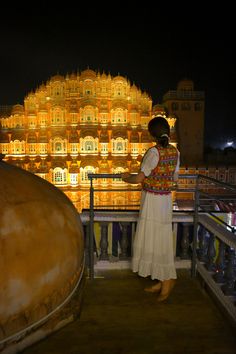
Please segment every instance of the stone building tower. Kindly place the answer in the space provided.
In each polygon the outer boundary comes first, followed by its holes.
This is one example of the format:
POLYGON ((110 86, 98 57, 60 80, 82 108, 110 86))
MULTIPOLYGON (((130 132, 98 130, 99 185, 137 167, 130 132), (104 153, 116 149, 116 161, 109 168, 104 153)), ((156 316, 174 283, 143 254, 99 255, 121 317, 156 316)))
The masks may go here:
POLYGON ((185 79, 178 83, 177 90, 173 91, 168 91, 163 97, 163 102, 169 114, 177 118, 176 132, 177 134, 178 146, 181 153, 181 164, 188 166, 195 166, 202 163, 203 159, 204 139, 204 131, 205 99, 203 91, 194 91, 194 83, 190 80, 185 79))

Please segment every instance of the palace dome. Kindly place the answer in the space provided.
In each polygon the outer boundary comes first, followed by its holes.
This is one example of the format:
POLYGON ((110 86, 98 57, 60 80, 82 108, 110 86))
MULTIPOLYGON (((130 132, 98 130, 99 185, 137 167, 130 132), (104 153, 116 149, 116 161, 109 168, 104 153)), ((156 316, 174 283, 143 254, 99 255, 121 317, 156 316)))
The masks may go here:
POLYGON ((113 77, 113 82, 120 82, 127 83, 126 77, 125 79, 123 76, 117 75, 118 76, 113 77))
POLYGON ((12 113, 13 115, 18 114, 24 114, 24 107, 22 105, 18 104, 14 105, 12 109, 12 113))
POLYGON ((76 304, 71 302, 72 296, 77 296, 82 283, 84 267, 84 241, 82 223, 78 213, 69 198, 61 191, 45 180, 31 173, 0 161, 0 202, 3 206, 0 216, 0 247, 1 251, 0 264, 0 344, 2 350, 6 348, 15 353, 59 328, 73 319, 80 306, 77 299, 76 304))
POLYGON ((53 82, 59 81, 62 82, 66 79, 61 75, 58 74, 56 75, 52 77, 51 77, 50 81, 53 82))
POLYGON ((80 80, 84 80, 88 79, 92 80, 96 80, 97 78, 96 72, 90 69, 85 69, 87 70, 82 71, 80 75, 80 80))

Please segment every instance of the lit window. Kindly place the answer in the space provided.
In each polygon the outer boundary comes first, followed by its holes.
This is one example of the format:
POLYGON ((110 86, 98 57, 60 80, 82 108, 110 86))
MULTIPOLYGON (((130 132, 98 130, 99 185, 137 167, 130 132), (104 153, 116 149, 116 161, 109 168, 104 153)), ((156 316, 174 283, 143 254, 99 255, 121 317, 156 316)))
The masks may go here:
POLYGON ((55 145, 55 151, 61 151, 62 150, 62 146, 60 142, 56 142, 55 145))
POLYGON ((62 182, 63 178, 62 176, 62 172, 56 172, 55 175, 54 179, 56 183, 57 182, 62 182))

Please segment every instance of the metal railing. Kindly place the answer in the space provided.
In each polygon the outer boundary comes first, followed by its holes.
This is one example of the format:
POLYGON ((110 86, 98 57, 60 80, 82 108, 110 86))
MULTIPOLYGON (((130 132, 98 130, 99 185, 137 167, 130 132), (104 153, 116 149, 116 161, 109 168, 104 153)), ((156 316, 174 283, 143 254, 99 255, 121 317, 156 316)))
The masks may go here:
MULTIPOLYGON (((181 179, 190 179, 194 181, 191 186, 192 188, 176 189, 176 192, 193 192, 193 208, 192 212, 193 232, 191 262, 191 276, 195 278, 197 271, 204 281, 216 297, 226 310, 229 316, 236 323, 236 257, 235 253, 236 247, 236 230, 235 226, 230 225, 227 219, 221 217, 231 214, 236 216, 236 186, 199 174, 200 175, 179 175, 179 185, 181 185, 181 179), (218 202, 226 206, 226 210, 217 209, 218 202), (218 243, 218 250, 216 250, 216 239, 218 243)), ((121 178, 121 174, 87 174, 90 181, 90 199, 89 222, 89 273, 90 279, 94 279, 94 218, 96 209, 94 203, 94 193, 104 191, 104 189, 94 189, 93 180, 100 178, 121 178)), ((132 189, 120 188, 118 189, 109 189, 109 191, 138 191, 142 189, 132 189)), ((134 212, 128 216, 137 221, 138 212, 134 212)), ((184 242, 188 242, 186 236, 184 242)), ((130 206, 126 205, 127 209, 130 206)))
MULTIPOLYGON (((102 178, 103 179, 107 178, 108 179, 119 179, 121 178, 121 174, 96 174, 90 173, 88 174, 88 178, 90 181, 90 195, 89 226, 89 273, 90 279, 94 279, 94 207, 95 209, 94 200, 94 193, 97 192, 101 192, 108 191, 112 192, 117 191, 122 192, 128 192, 141 191, 141 188, 132 188, 128 189, 126 188, 104 189, 98 188, 100 189, 95 189, 93 184, 93 180, 96 179, 102 178)), ((183 178, 186 179, 196 179, 198 175, 179 175, 179 179, 183 178)), ((178 189, 178 191, 190 192, 194 192, 196 190, 193 188, 188 189, 184 188, 185 189, 178 189)), ((127 209, 128 208, 135 205, 126 205, 127 209)), ((103 208, 107 207, 103 204, 103 208)), ((137 207, 139 206, 138 204, 137 207)))
POLYGON ((196 276, 197 271, 198 272, 219 303, 222 305, 229 318, 236 324, 236 256, 235 252, 236 248, 236 227, 229 224, 227 218, 229 215, 236 217, 236 186, 225 183, 203 175, 197 175, 194 205, 194 222, 192 263, 191 272, 192 276, 196 276), (224 219, 217 216, 217 211, 223 211, 224 219), (203 191, 201 182, 204 182, 205 187, 203 191))

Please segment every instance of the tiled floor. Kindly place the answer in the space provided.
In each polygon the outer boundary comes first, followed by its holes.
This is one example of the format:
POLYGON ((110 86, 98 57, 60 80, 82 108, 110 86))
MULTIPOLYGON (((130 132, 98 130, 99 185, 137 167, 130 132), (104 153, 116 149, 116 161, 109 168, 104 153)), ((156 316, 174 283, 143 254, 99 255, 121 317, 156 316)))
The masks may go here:
POLYGON ((152 283, 149 278, 142 278, 128 270, 97 271, 97 277, 92 281, 87 278, 84 293, 84 297, 81 315, 79 319, 63 328, 42 341, 26 349, 23 354, 130 354, 198 354, 236 354, 236 334, 233 329, 200 284, 199 279, 191 278, 189 270, 183 269, 178 269, 178 279, 175 287, 169 299, 164 303, 158 303, 155 295, 143 291, 144 287, 152 283))

